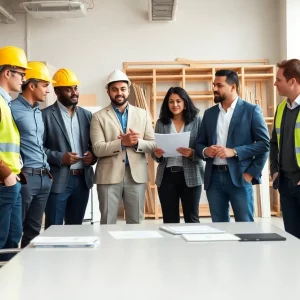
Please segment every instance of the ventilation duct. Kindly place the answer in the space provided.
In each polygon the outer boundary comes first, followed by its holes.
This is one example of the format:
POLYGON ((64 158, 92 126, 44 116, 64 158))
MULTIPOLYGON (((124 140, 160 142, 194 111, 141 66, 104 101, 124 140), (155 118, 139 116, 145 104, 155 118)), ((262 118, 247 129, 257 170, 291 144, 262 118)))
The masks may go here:
POLYGON ((149 21, 154 22, 163 22, 174 21, 177 8, 177 4, 178 0, 148 0, 149 2, 149 21))
POLYGON ((25 11, 34 18, 45 19, 49 19, 72 18, 76 18, 85 17, 87 13, 87 8, 85 4, 81 1, 53 1, 47 0, 49 1, 36 1, 24 2, 19 5, 26 10, 25 11))

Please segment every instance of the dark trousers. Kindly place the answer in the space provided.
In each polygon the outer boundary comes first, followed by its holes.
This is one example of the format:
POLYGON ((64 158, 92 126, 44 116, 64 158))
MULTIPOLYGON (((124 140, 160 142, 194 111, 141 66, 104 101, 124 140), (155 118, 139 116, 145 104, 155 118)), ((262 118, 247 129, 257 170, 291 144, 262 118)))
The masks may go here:
POLYGON ((281 206, 285 230, 289 233, 300 239, 300 186, 294 186, 289 178, 284 176, 280 176, 279 189, 281 206))
POLYGON ((62 225, 64 220, 66 225, 82 224, 89 196, 89 190, 86 184, 84 174, 76 176, 74 175, 70 175, 68 181, 65 191, 61 193, 50 193, 47 203, 45 213, 46 217, 45 222, 45 230, 52 225, 62 225))
POLYGON ((199 223, 199 205, 201 193, 201 185, 194 187, 188 187, 185 182, 184 173, 183 171, 179 172, 171 172, 170 168, 166 168, 164 172, 163 179, 161 183, 160 187, 158 187, 158 192, 161 204, 163 216, 163 223, 179 223, 180 221, 179 204, 181 199, 181 201, 183 211, 184 219, 186 223, 199 223))
POLYGON ((213 168, 211 175, 209 187, 206 191, 207 197, 208 199, 211 216, 213 222, 230 222, 229 207, 230 202, 234 213, 234 217, 236 222, 254 222, 254 206, 253 191, 252 184, 247 182, 244 179, 244 184, 242 187, 238 187, 233 184, 229 171, 219 171, 213 168))
MULTIPOLYGON (((14 186, 7 187, 0 184, 0 249, 7 248, 17 248, 22 234, 22 203, 20 189, 21 191, 21 185, 18 181, 14 186)), ((0 256, 0 260, 2 261, 10 259, 14 255, 8 254, 0 256)))
POLYGON ((21 244, 21 248, 25 247, 29 244, 32 239, 39 235, 41 229, 43 213, 44 213, 48 197, 51 189, 52 181, 47 174, 43 175, 31 174, 24 172, 27 180, 27 184, 22 186, 21 192, 22 198, 22 208, 23 230, 23 234, 21 244))

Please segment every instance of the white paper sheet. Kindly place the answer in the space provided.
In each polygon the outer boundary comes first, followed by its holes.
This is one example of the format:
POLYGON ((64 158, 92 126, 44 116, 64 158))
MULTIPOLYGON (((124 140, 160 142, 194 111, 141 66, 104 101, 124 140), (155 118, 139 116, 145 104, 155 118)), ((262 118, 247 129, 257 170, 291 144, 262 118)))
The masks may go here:
POLYGON ((116 239, 142 239, 157 238, 161 238, 163 237, 159 232, 155 231, 109 231, 109 234, 115 238, 116 239))
POLYGON ((177 235, 184 234, 218 234, 223 233, 226 231, 219 229, 206 225, 196 225, 194 226, 159 226, 160 230, 166 231, 166 232, 177 235))
POLYGON ((221 234, 183 234, 181 237, 188 242, 204 242, 223 241, 238 241, 241 239, 236 236, 232 234, 227 233, 223 233, 221 234))
POLYGON ((164 134, 159 134, 155 133, 155 139, 157 147, 158 148, 162 149, 165 153, 162 155, 165 157, 170 157, 181 156, 181 154, 175 150, 180 147, 182 147, 189 148, 190 134, 190 132, 182 132, 184 133, 164 134))

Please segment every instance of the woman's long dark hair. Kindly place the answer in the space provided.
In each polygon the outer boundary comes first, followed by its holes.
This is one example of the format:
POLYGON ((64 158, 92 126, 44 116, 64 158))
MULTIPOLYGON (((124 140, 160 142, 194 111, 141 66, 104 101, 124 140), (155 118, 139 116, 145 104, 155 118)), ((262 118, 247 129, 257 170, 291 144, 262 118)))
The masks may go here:
POLYGON ((176 94, 184 101, 184 105, 185 109, 183 110, 183 114, 182 114, 184 122, 187 124, 191 122, 199 112, 199 109, 196 108, 188 94, 183 88, 179 87, 171 87, 168 91, 163 101, 159 117, 159 119, 162 123, 166 125, 171 123, 171 119, 173 118, 173 114, 170 110, 168 104, 171 94, 176 94))

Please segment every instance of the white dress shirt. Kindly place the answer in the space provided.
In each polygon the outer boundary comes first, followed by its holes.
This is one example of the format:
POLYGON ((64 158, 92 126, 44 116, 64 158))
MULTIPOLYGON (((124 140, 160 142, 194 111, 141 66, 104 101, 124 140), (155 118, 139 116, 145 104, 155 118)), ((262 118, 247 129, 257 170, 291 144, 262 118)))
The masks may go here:
MULTIPOLYGON (((218 116, 217 127, 217 145, 226 147, 227 140, 229 127, 234 111, 236 105, 238 100, 238 96, 232 103, 230 107, 227 110, 227 112, 224 110, 221 103, 219 103, 219 107, 220 111, 218 116)), ((227 165, 227 161, 226 159, 222 159, 218 157, 214 157, 213 164, 218 165, 227 165)))
POLYGON ((299 94, 292 104, 291 106, 290 103, 290 102, 287 98, 287 107, 291 110, 295 109, 296 107, 300 105, 300 94, 299 94))

